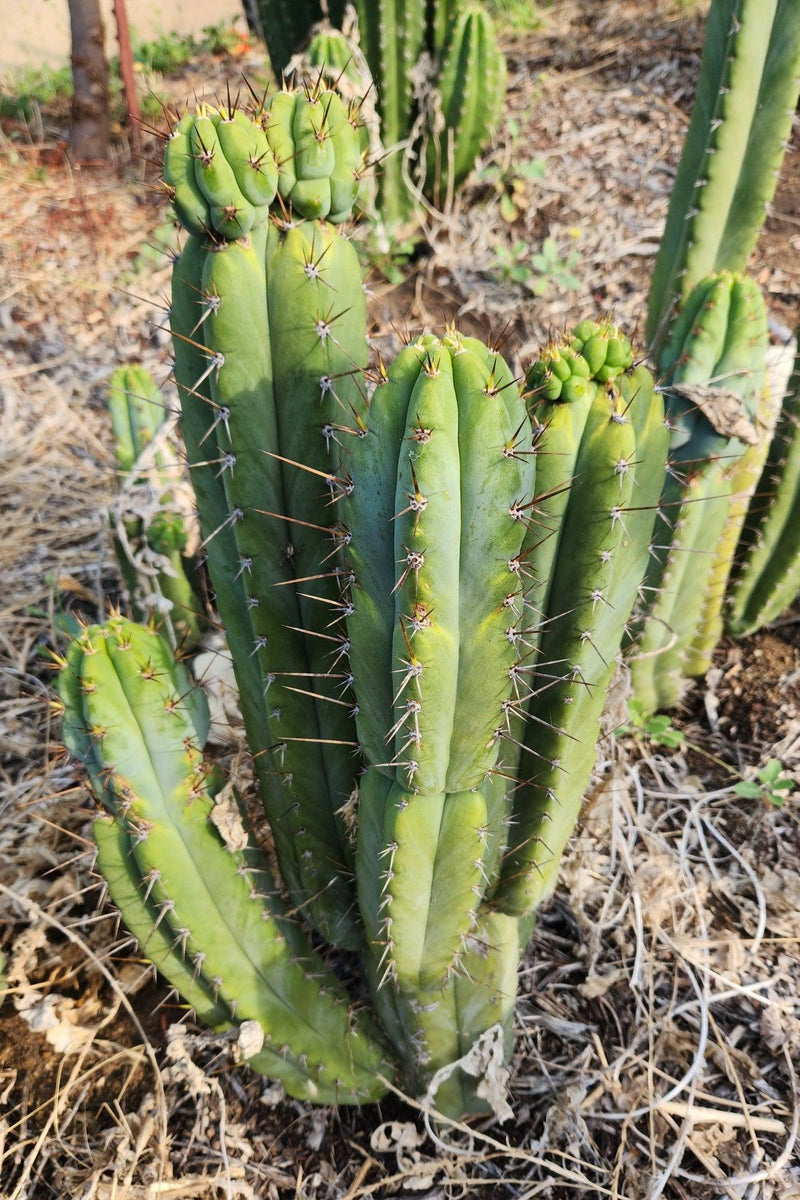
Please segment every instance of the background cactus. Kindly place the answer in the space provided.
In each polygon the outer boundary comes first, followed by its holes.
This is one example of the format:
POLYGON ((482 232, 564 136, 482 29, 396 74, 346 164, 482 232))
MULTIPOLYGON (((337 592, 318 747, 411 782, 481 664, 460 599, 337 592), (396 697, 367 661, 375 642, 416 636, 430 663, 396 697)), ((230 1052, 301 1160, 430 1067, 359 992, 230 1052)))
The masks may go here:
POLYGON ((725 271, 700 281, 679 312, 660 360, 665 383, 670 439, 670 463, 666 487, 661 498, 656 536, 643 592, 644 618, 636 635, 636 650, 631 665, 634 692, 646 711, 672 707, 680 700, 688 673, 703 674, 720 630, 726 571, 730 569, 730 558, 715 560, 719 546, 731 538, 729 522, 741 518, 738 465, 747 445, 759 445, 755 416, 763 388, 767 342, 766 309, 758 286, 746 278, 725 271))
MULTIPOLYGON (((500 120, 506 85, 506 62, 498 46, 493 23, 483 6, 458 0, 353 0, 358 17, 357 43, 323 26, 310 40, 307 59, 312 67, 349 73, 349 64, 365 59, 375 84, 383 150, 374 146, 370 152, 373 161, 380 161, 378 209, 387 226, 411 219, 418 202, 407 180, 435 204, 444 204, 467 176, 500 120)), ((340 23, 331 12, 332 24, 340 23)))
POLYGON ((189 648, 198 642, 201 632, 202 603, 190 579, 199 581, 198 564, 187 554, 190 538, 186 514, 181 509, 174 466, 170 469, 154 440, 165 431, 168 417, 161 392, 149 372, 140 366, 119 367, 110 377, 108 399, 121 492, 109 513, 115 552, 132 613, 138 620, 150 613, 168 626, 174 640, 189 648))
POLYGON ((688 134, 671 198, 666 227, 657 258, 650 290, 646 337, 657 353, 669 336, 670 315, 676 303, 681 305, 701 279, 715 271, 743 271, 756 240, 774 192, 800 92, 800 27, 795 0, 712 0, 708 18, 699 81, 688 134))
POLYGON ((260 31, 266 42, 271 64, 276 77, 280 80, 294 54, 301 50, 313 26, 327 16, 335 27, 340 27, 346 7, 346 0, 251 0, 257 13, 260 31))
POLYGON ((725 623, 726 630, 738 636, 752 632, 773 620, 800 595, 800 414, 800 354, 798 354, 764 469, 756 486, 736 551, 733 582, 731 586, 725 623))

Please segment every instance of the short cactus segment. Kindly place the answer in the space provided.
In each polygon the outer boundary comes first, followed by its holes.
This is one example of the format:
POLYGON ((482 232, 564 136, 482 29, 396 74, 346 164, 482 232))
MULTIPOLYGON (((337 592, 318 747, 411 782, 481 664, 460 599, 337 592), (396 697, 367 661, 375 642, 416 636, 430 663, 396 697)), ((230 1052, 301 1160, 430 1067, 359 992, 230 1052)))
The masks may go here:
POLYGON ((448 23, 448 35, 437 83, 441 110, 433 119, 433 127, 429 133, 426 154, 425 193, 435 202, 444 203, 466 178, 499 122, 506 91, 506 61, 498 46, 492 20, 481 6, 470 5, 448 23))
POLYGON ((800 354, 798 354, 762 474, 756 486, 736 553, 735 566, 725 625, 727 631, 737 636, 748 634, 776 619, 800 594, 800 402, 800 354))
POLYGON ((174 638, 185 647, 196 644, 201 634, 201 603, 189 578, 197 566, 185 555, 190 541, 186 515, 179 510, 175 487, 174 467, 171 473, 161 452, 153 449, 154 439, 167 420, 163 398, 150 373, 141 367, 130 366, 116 369, 109 383, 109 405, 121 491, 110 513, 115 552, 132 610, 137 620, 150 614, 167 623, 174 638))
MULTIPOLYGON (((667 445, 662 406, 647 369, 618 370, 605 386, 581 373, 570 376, 582 386, 563 387, 559 399, 534 406, 538 483, 546 486, 532 505, 536 518, 521 552, 528 585, 530 658, 518 678, 518 710, 525 719, 517 774, 520 782, 513 790, 509 843, 490 903, 504 913, 529 915, 553 889, 562 852, 575 823, 594 762, 595 747, 608 684, 644 570, 663 477, 667 445)), ((547 390, 552 366, 565 360, 552 349, 528 372, 528 382, 547 390)))
POLYGON ((645 582, 645 616, 636 638, 636 652, 631 664, 634 691, 647 712, 672 707, 679 702, 688 670, 703 670, 709 651, 707 630, 714 628, 722 607, 722 593, 715 579, 715 552, 729 522, 735 468, 747 445, 756 442, 755 414, 763 383, 767 336, 766 313, 760 291, 752 281, 725 271, 700 281, 679 313, 659 364, 664 372, 670 436, 670 463, 668 481, 661 500, 654 548, 645 582))
POLYGON ((668 333, 669 313, 676 301, 681 304, 702 278, 712 272, 743 269, 756 240, 774 192, 800 90, 800 27, 795 0, 713 0, 709 14, 698 89, 685 147, 672 195, 665 233, 657 259, 649 299, 647 339, 659 349, 668 333))
POLYGON ((68 735, 88 767, 98 799, 109 809, 113 821, 99 826, 99 865, 109 870, 109 883, 146 955, 150 943, 164 973, 216 1025, 256 1020, 264 1031, 266 1047, 251 1064, 283 1082, 290 1094, 324 1103, 358 1103, 377 1098, 384 1089, 376 1075, 392 1071, 367 1021, 354 1015, 344 990, 293 922, 286 920, 267 867, 243 824, 237 850, 226 846, 213 823, 214 802, 207 792, 200 740, 168 647, 154 630, 114 619, 106 627, 90 627, 72 647, 62 673, 62 697, 67 716, 68 735))

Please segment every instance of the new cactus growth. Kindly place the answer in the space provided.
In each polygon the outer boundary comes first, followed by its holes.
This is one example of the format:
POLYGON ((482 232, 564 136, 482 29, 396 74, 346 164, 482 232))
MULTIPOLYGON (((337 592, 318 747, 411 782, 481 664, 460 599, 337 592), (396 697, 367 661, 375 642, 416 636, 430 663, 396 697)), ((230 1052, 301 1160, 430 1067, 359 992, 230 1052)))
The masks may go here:
POLYGON ((687 299, 676 320, 659 364, 663 374, 670 431, 670 462, 667 482, 660 504, 655 543, 645 582, 643 606, 646 615, 637 635, 635 654, 631 666, 634 691, 647 712, 672 707, 681 699, 686 675, 706 669, 724 601, 714 554, 729 522, 737 465, 748 444, 757 443, 755 416, 764 378, 767 337, 766 312, 760 290, 752 281, 726 271, 701 280, 687 299))
POLYGON ((725 630, 738 636, 752 632, 777 618, 800 594, 800 399, 800 353, 797 358, 763 471, 755 489, 736 552, 734 574, 725 622, 725 630))
POLYGON ((646 336, 657 353, 669 335, 670 314, 675 304, 682 304, 701 279, 715 271, 742 271, 753 248, 774 191, 800 93, 800 28, 796 0, 712 0, 694 109, 669 208, 667 223, 651 285, 646 336))
POLYGON ((187 647, 195 644, 200 638, 202 605, 189 578, 198 568, 186 554, 189 544, 186 514, 181 512, 176 487, 176 477, 165 462, 164 454, 153 443, 168 421, 161 392, 149 372, 139 366, 118 367, 110 378, 108 399, 121 492, 110 512, 115 552, 133 615, 139 619, 151 612, 167 622, 175 640, 187 647))
POLYGON ((286 209, 300 217, 341 223, 349 218, 358 193, 363 164, 359 133, 360 125, 357 104, 345 105, 339 95, 320 86, 278 91, 250 111, 201 104, 195 114, 186 114, 178 121, 167 140, 164 159, 164 182, 181 224, 194 236, 232 240, 242 238, 267 220, 272 203, 279 197, 286 209))

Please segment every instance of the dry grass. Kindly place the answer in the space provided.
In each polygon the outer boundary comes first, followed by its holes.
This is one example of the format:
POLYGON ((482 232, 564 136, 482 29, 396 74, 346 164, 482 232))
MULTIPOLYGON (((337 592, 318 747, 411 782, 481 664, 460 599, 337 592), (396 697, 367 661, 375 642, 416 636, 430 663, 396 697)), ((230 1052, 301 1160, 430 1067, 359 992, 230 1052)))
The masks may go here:
MULTIPOLYGON (((39 178, 40 151, 28 148, 13 173, 0 174, 0 199, 18 215, 4 239, 0 319, 0 505, 7 515, 1 548, 0 669, 0 942, 10 959, 10 991, 0 1012, 0 1194, 11 1200, 69 1197, 98 1200, 394 1196, 643 1200, 788 1200, 800 1197, 798 1075, 800 1071, 800 831, 796 807, 779 810, 737 797, 721 760, 747 765, 778 754, 788 770, 800 771, 800 721, 791 683, 784 686, 781 718, 734 742, 725 737, 747 699, 748 673, 764 669, 751 644, 737 665, 722 657, 706 707, 702 693, 680 721, 694 749, 670 752, 607 734, 581 830, 569 849, 556 898, 543 914, 524 968, 511 1090, 513 1120, 462 1126, 438 1122, 398 1095, 371 1110, 313 1110, 232 1064, 230 1043, 192 1028, 118 931, 90 869, 89 809, 73 769, 59 752, 40 647, 55 644, 58 607, 101 616, 118 587, 105 528, 113 476, 101 389, 119 359, 138 358, 164 379, 164 334, 153 327, 153 302, 167 290, 166 266, 120 285, 120 275, 160 216, 138 185, 118 176, 72 176, 58 163, 39 178), (730 717, 708 725, 703 709, 730 717)), ((432 323, 455 311, 470 331, 509 324, 508 349, 517 353, 588 310, 611 309, 636 328, 685 120, 699 33, 695 19, 663 5, 642 24, 641 4, 560 5, 544 33, 512 47, 512 104, 521 132, 498 147, 497 162, 508 174, 522 156, 546 158, 547 176, 529 186, 514 229, 505 229, 492 186, 476 184, 444 219, 429 215, 431 254, 418 260, 405 286, 376 285, 372 308, 377 342, 392 342, 391 322, 432 323), (545 301, 486 277, 500 243, 562 235, 579 227, 581 290, 545 301)), ((798 312, 798 287, 789 256, 772 252, 794 232, 777 224, 767 239, 763 278, 784 321, 798 312)), ((800 665, 789 625, 774 692, 800 665)))

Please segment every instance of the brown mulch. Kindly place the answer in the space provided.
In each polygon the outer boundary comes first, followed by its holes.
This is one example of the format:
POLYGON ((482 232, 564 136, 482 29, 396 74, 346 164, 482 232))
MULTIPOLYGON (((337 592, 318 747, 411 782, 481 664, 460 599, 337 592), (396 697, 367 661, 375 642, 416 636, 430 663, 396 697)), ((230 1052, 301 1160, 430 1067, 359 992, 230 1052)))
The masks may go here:
MULTIPOLYGON (((608 733, 595 789, 524 968, 511 1092, 515 1119, 454 1129, 433 1125, 399 1097, 370 1110, 317 1110, 286 1099, 265 1080, 232 1066, 226 1045, 188 1024, 124 941, 90 871, 89 805, 59 747, 43 650, 56 643, 55 620, 65 607, 92 620, 105 615, 119 588, 104 515, 115 486, 103 389, 120 361, 140 360, 154 372, 172 406, 163 316, 170 264, 139 256, 165 215, 152 168, 130 162, 122 145, 114 169, 71 171, 57 145, 57 124, 46 144, 0 139, 0 211, 8 214, 0 247, 0 507, 7 517, 0 549, 0 947, 13 958, 15 986, 0 1009, 0 1197, 138 1200, 230 1197, 547 1197, 600 1196, 623 1200, 788 1200, 799 1197, 797 1076, 800 1069, 800 821, 792 803, 781 810, 733 794, 732 783, 777 756, 789 771, 800 769, 800 622, 720 647, 708 685, 697 685, 675 719, 687 740, 677 751, 608 733)), ((700 16, 661 0, 570 0, 550 8, 543 30, 509 43, 511 119, 492 159, 510 182, 520 161, 543 158, 547 172, 518 189, 518 218, 505 224, 496 183, 474 179, 444 219, 434 213, 402 284, 374 280, 371 313, 376 345, 390 350, 402 325, 437 327, 452 314, 468 332, 506 329, 507 351, 518 365, 551 330, 609 309, 629 330, 642 330, 646 289, 691 102, 702 37, 700 16), (537 249, 546 235, 579 251, 579 290, 544 294, 497 278, 498 247, 525 240, 537 249)), ((800 155, 791 155, 754 262, 780 336, 800 321, 800 155)), ((205 60, 164 85, 177 97, 239 70, 238 64, 205 60)))

